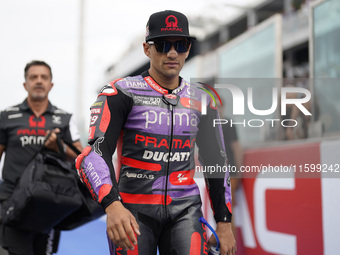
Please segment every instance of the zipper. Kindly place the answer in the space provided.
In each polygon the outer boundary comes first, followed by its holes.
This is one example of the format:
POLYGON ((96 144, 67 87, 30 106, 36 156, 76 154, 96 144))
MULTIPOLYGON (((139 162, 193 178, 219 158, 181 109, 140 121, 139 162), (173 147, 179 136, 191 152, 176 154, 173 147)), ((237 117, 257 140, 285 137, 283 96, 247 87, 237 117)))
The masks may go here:
POLYGON ((168 180, 170 164, 170 155, 172 146, 173 136, 173 105, 169 104, 169 108, 171 113, 171 123, 170 140, 168 153, 168 159, 166 173, 165 193, 164 200, 164 204, 166 210, 167 204, 167 196, 168 180))

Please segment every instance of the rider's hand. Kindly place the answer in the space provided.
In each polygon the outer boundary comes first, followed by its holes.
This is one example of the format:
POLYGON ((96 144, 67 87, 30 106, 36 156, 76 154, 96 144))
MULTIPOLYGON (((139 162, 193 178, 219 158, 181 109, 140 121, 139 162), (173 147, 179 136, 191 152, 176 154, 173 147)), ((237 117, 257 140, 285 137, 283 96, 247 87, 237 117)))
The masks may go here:
MULTIPOLYGON (((219 239, 220 243, 220 249, 221 255, 235 255, 236 251, 236 242, 232 231, 231 224, 232 223, 226 222, 218 222, 217 224, 216 231, 215 231, 219 239)), ((216 246, 217 244, 214 234, 209 238, 208 243, 208 250, 209 250, 211 246, 216 246)))
POLYGON ((117 247, 120 247, 126 250, 128 249, 133 250, 135 245, 137 245, 137 239, 135 234, 140 235, 139 226, 135 218, 130 211, 126 209, 120 201, 115 201, 106 208, 105 211, 107 215, 107 230, 109 237, 117 247))

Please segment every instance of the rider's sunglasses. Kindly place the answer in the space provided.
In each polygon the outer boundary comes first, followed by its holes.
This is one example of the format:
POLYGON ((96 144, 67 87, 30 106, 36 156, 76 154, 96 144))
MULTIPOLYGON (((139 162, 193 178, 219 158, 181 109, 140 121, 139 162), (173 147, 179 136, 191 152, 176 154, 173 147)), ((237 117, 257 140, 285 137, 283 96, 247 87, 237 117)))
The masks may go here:
POLYGON ((188 51, 190 46, 191 42, 187 40, 181 40, 173 42, 164 40, 157 40, 153 41, 148 41, 148 44, 153 45, 151 44, 155 45, 157 52, 162 53, 168 53, 171 49, 173 45, 175 49, 178 53, 183 53, 188 51))

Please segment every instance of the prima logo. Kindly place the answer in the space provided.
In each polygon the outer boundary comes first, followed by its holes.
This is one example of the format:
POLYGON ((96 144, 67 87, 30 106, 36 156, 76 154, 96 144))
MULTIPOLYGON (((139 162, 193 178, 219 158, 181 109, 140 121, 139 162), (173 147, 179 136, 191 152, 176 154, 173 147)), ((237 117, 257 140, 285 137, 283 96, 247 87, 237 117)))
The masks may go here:
MULTIPOLYGON (((142 115, 145 116, 145 128, 149 128, 150 124, 162 125, 166 125, 169 126, 171 122, 171 115, 167 112, 158 112, 151 110, 143 113, 142 115)), ((173 125, 185 126, 190 127, 188 126, 196 127, 198 124, 198 120, 196 115, 192 113, 181 112, 175 112, 173 118, 173 125)))
POLYGON ((101 184, 101 181, 99 175, 97 171, 91 162, 88 164, 87 164, 85 169, 84 170, 88 178, 91 178, 91 182, 97 187, 101 184))
POLYGON ((25 147, 27 145, 44 145, 45 141, 45 137, 44 136, 28 135, 24 135, 26 136, 21 136, 20 139, 22 147, 25 147))

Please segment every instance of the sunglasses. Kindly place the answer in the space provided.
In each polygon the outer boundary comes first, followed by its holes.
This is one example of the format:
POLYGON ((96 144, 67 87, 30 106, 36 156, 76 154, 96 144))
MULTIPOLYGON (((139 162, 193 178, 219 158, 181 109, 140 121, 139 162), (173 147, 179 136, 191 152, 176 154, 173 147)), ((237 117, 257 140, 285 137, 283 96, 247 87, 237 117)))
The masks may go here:
POLYGON ((158 40, 154 41, 148 41, 148 44, 151 45, 155 45, 156 51, 159 53, 168 53, 171 49, 173 45, 175 49, 178 53, 183 53, 188 51, 190 46, 191 42, 187 40, 181 40, 173 42, 168 41, 164 40, 158 40))

